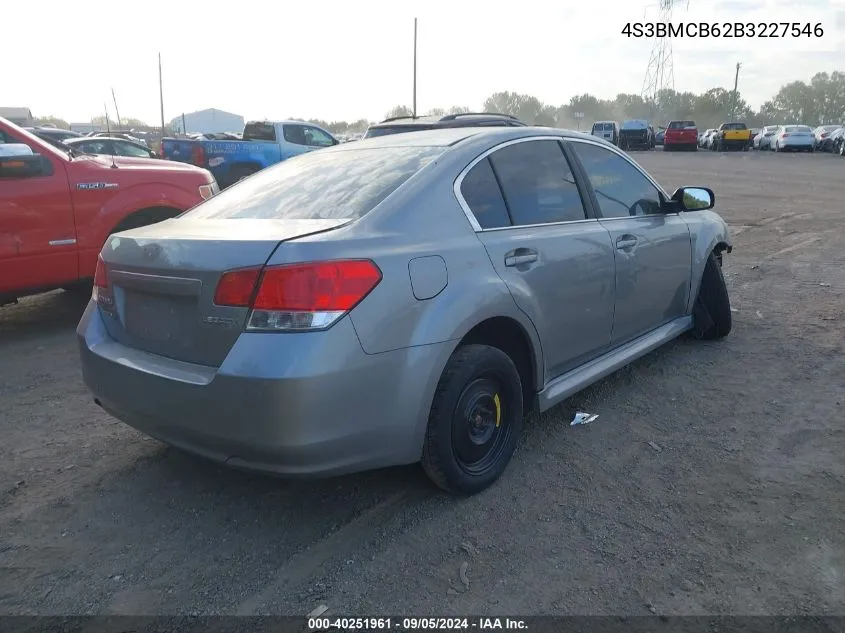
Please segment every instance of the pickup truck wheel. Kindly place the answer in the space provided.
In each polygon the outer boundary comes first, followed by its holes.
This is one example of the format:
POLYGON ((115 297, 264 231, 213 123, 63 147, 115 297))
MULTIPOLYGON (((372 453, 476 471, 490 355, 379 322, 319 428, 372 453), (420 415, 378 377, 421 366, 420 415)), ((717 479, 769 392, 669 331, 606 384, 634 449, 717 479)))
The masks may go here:
POLYGON ((729 297, 721 265, 715 253, 711 253, 707 260, 698 294, 693 309, 693 335, 697 338, 703 340, 713 340, 723 338, 730 333, 732 326, 732 317, 729 297))
POLYGON ((422 465, 429 478, 439 487, 454 494, 471 495, 482 491, 494 483, 504 471, 514 453, 522 427, 523 411, 523 392, 519 372, 509 356, 497 348, 485 345, 472 344, 459 347, 449 360, 438 383, 429 417, 422 455, 422 465))

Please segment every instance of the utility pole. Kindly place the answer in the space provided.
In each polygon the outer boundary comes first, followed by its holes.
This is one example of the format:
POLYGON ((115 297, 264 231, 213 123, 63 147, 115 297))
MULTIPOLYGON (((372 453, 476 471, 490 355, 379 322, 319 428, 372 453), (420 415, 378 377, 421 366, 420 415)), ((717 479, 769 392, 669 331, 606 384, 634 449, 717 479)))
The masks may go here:
POLYGON ((735 81, 733 95, 733 100, 731 112, 731 118, 734 119, 736 118, 736 109, 738 101, 738 80, 739 72, 741 67, 741 63, 737 63, 736 68, 735 81))
POLYGON ((161 130, 162 138, 164 138, 165 132, 165 122, 164 113, 163 92, 162 72, 161 59, 161 55, 159 52, 158 56, 159 72, 160 96, 161 125, 161 130))
POLYGON ((111 88, 111 92, 113 97, 113 101, 115 106, 116 115, 119 129, 122 129, 122 124, 115 95, 114 90, 115 89, 111 88))
POLYGON ((414 18, 414 32, 413 55, 413 91, 412 114, 415 119, 417 115, 417 18, 414 18))

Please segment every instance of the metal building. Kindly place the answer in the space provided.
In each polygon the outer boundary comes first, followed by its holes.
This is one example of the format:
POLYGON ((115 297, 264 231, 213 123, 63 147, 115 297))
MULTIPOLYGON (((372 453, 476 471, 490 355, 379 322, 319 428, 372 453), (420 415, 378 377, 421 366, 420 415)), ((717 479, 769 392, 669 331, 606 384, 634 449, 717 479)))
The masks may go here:
POLYGON ((177 116, 171 121, 169 127, 176 133, 188 134, 199 133, 215 133, 232 132, 237 133, 241 132, 244 126, 244 118, 239 115, 212 108, 177 116))
POLYGON ((34 125, 34 118, 29 108, 21 107, 0 107, 0 117, 5 118, 15 124, 21 126, 26 127, 34 125))

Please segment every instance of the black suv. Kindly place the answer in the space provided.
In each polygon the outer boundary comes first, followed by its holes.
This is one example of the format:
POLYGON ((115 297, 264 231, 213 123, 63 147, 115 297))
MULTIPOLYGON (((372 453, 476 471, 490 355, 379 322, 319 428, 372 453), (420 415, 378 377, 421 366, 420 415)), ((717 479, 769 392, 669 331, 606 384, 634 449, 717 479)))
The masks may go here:
POLYGON ((394 117, 370 126, 363 138, 369 138, 400 133, 433 129, 468 127, 521 127, 527 125, 511 115, 495 113, 461 113, 442 116, 404 117, 394 117))

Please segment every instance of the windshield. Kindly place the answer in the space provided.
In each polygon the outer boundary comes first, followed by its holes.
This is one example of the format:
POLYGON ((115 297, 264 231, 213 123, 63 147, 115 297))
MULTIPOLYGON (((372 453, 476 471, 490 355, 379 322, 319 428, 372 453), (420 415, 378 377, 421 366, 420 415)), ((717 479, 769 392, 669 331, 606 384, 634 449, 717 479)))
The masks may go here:
POLYGON ((335 151, 316 151, 294 157, 263 170, 227 189, 181 217, 199 219, 358 219, 370 211, 412 176, 444 151, 445 147, 381 147, 366 149, 335 151))
POLYGON ((745 123, 727 123, 722 126, 722 130, 744 130, 748 129, 745 123))
POLYGON ((829 132, 837 130, 840 127, 836 125, 829 125, 825 126, 822 126, 822 130, 826 132, 829 132))
POLYGON ((614 127, 613 122, 602 122, 600 123, 595 123, 593 127, 593 132, 613 131, 614 127))

